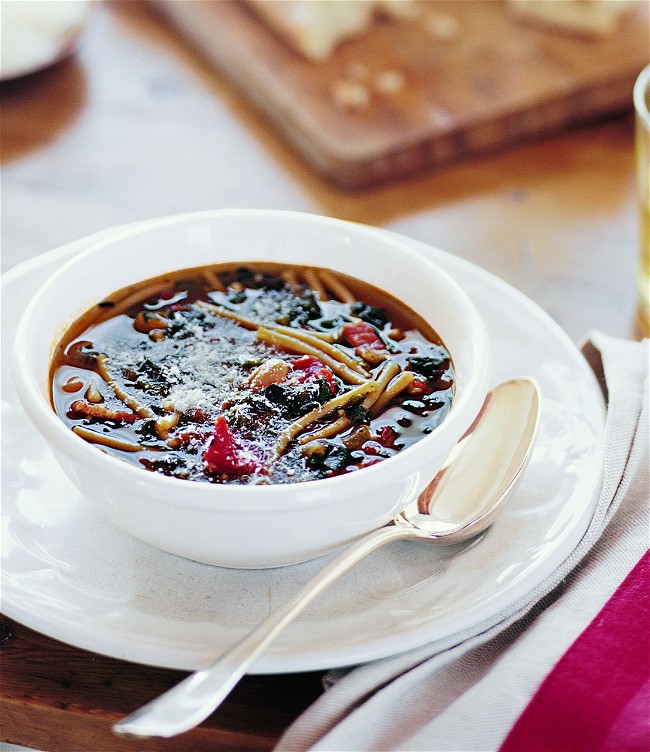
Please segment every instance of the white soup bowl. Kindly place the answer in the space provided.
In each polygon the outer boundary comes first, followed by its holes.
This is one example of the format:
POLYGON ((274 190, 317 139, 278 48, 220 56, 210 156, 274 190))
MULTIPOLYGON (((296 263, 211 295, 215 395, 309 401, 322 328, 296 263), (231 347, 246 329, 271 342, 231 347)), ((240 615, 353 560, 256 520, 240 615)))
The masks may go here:
POLYGON ((17 389, 24 408, 47 442, 63 469, 84 496, 116 525, 146 543, 188 558, 215 565, 246 568, 283 566, 323 555, 388 522, 432 480, 452 448, 474 420, 486 396, 490 362, 489 345, 482 320, 468 296, 450 276, 395 235, 358 224, 297 212, 253 210, 217 210, 166 217, 117 230, 68 261, 47 281, 30 302, 17 331, 14 362, 17 389), (232 261, 266 261, 324 267, 359 278, 403 301, 431 324, 451 354, 456 376, 456 392, 449 414, 431 434, 391 458, 356 472, 320 480, 272 486, 223 485, 189 481, 150 472, 103 452, 73 433, 51 409, 49 374, 54 347, 77 317, 113 292, 134 283, 178 269, 232 261))

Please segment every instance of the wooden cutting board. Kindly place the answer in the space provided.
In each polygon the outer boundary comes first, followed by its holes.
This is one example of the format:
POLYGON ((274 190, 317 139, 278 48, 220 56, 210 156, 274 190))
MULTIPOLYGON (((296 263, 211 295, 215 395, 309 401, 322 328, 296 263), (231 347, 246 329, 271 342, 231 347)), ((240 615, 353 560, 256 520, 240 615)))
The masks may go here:
POLYGON ((523 24, 512 17, 501 0, 428 0, 437 13, 455 20, 455 33, 445 39, 429 31, 420 20, 380 20, 364 37, 344 42, 325 63, 308 62, 286 45, 240 0, 159 0, 158 5, 170 19, 231 81, 262 112, 315 169, 342 187, 354 188, 402 176, 610 114, 630 107, 633 81, 648 60, 648 3, 640 0, 621 19, 616 32, 602 38, 572 36, 523 24))

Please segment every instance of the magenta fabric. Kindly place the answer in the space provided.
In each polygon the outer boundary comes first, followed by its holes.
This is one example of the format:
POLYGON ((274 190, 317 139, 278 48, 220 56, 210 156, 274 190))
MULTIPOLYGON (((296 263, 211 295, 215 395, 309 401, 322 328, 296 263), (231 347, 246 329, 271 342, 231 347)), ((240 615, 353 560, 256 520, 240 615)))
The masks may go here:
POLYGON ((647 551, 596 617, 564 655, 544 681, 503 743, 499 752, 649 752, 650 744, 650 555, 647 551))

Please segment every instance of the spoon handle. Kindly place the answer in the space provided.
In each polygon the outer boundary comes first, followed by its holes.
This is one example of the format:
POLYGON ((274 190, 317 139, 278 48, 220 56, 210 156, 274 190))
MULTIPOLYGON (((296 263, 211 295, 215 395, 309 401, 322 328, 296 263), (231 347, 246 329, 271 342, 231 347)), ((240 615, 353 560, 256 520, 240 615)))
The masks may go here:
POLYGON ((355 564, 375 550, 388 543, 401 538, 420 537, 417 531, 411 528, 389 525, 367 534, 347 549, 310 580, 282 606, 271 614, 247 636, 231 648, 209 667, 192 674, 166 692, 115 724, 112 730, 119 735, 143 737, 171 737, 197 726, 204 720, 220 705, 257 657, 268 647, 281 631, 317 597, 355 564))

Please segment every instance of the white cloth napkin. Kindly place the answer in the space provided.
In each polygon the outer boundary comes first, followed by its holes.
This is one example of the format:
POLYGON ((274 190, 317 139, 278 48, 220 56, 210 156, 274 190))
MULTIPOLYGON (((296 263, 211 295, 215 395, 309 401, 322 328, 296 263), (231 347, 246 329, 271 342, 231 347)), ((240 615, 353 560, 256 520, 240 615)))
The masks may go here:
POLYGON ((368 663, 347 672, 332 672, 330 689, 294 722, 279 741, 276 751, 326 750, 330 752, 420 750, 429 752, 497 750, 549 672, 601 609, 648 548, 648 340, 641 343, 619 340, 600 333, 592 333, 582 349, 601 384, 607 405, 604 481, 594 517, 581 542, 555 573, 507 611, 466 632, 390 658, 368 663))

